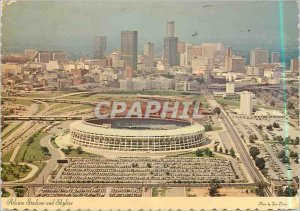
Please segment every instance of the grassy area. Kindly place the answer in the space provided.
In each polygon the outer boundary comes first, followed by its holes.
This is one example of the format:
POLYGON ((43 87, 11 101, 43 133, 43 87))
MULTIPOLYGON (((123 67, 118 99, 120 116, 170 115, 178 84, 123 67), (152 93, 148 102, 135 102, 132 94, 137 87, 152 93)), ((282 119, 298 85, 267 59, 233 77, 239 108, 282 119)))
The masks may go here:
POLYGON ((27 162, 48 160, 50 157, 45 150, 44 148, 44 151, 40 144, 40 140, 45 136, 47 135, 47 133, 41 132, 37 132, 25 142, 24 142, 20 148, 18 153, 15 159, 15 161, 20 162, 27 162))
POLYGON ((2 164, 1 167, 2 167, 1 178, 4 181, 17 181, 15 180, 21 179, 25 177, 29 174, 32 169, 32 168, 27 165, 23 165, 11 163, 12 164, 2 164))
POLYGON ((36 178, 37 178, 37 177, 44 167, 45 167, 46 163, 44 162, 32 162, 34 163, 30 163, 38 167, 38 170, 37 171, 30 179, 22 181, 22 182, 26 183, 30 183, 31 182, 36 178))
POLYGON ((1 137, 2 140, 4 140, 9 136, 15 131, 19 128, 25 123, 23 122, 19 124, 15 127, 11 129, 11 130, 1 137))
POLYGON ((220 97, 216 97, 215 100, 220 104, 225 107, 239 108, 238 107, 240 106, 240 102, 238 100, 234 100, 226 99, 220 97))
POLYGON ((11 150, 4 155, 3 154, 1 160, 2 158, 2 162, 10 162, 10 159, 12 155, 14 150, 11 150))
POLYGON ((59 114, 72 111, 76 111, 88 109, 94 108, 92 106, 88 105, 78 105, 76 106, 68 107, 64 109, 59 110, 52 113, 52 115, 59 114))
MULTIPOLYGON (((172 157, 197 157, 195 152, 186 152, 188 153, 183 153, 171 156, 172 157)), ((213 155, 212 157, 215 158, 223 158, 224 160, 224 157, 214 154, 213 155)), ((203 154, 201 157, 198 158, 210 158, 209 156, 204 153, 203 154)))
POLYGON ((152 95, 172 96, 188 95, 186 94, 188 93, 179 92, 171 90, 116 90, 112 91, 106 92, 106 94, 130 94, 134 95, 135 94, 152 95))
POLYGON ((215 131, 222 130, 224 129, 220 126, 212 126, 212 131, 215 131))
POLYGON ((48 98, 57 97, 61 95, 68 94, 72 93, 71 92, 65 91, 44 91, 38 92, 39 91, 35 92, 34 92, 26 94, 26 97, 31 98, 43 98, 47 97, 48 98))
POLYGON ((17 99, 13 102, 16 104, 18 104, 26 106, 29 106, 34 103, 33 102, 32 100, 22 99, 17 99))
POLYGON ((35 113, 38 114, 45 109, 45 105, 42 103, 40 104, 38 104, 38 111, 35 113))
POLYGON ((65 153, 66 157, 96 157, 94 156, 102 157, 102 156, 90 153, 83 151, 81 151, 81 152, 76 149, 71 148, 73 149, 72 150, 66 154, 64 151, 63 152, 65 153))
POLYGON ((49 112, 50 111, 63 108, 74 105, 75 104, 63 103, 56 103, 58 104, 52 103, 55 104, 55 106, 54 104, 51 108, 50 106, 49 112))

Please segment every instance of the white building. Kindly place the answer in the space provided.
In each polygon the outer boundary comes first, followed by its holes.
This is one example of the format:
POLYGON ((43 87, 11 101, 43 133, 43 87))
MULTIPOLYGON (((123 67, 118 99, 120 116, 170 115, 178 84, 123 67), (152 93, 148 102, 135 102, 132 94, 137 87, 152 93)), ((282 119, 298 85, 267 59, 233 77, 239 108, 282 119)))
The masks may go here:
POLYGON ((240 114, 247 115, 252 115, 253 106, 253 102, 254 94, 250 92, 246 91, 244 91, 240 93, 240 114))
POLYGON ((226 83, 226 93, 235 93, 235 84, 233 83, 226 83))

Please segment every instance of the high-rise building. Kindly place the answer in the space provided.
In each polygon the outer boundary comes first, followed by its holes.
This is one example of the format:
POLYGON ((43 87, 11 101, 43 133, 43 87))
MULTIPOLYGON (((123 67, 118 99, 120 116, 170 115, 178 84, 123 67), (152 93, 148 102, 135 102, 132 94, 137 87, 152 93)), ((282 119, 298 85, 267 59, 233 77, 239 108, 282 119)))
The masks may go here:
POLYGON ((175 37, 175 32, 174 34, 175 30, 175 21, 167 21, 166 38, 167 37, 175 37))
POLYGON ((265 49, 258 48, 254 48, 256 49, 250 51, 250 65, 253 66, 259 66, 263 64, 264 63, 269 63, 269 51, 265 49))
POLYGON ((299 71, 299 60, 297 59, 291 59, 290 66, 290 70, 293 71, 299 71))
POLYGON ((107 41, 107 40, 106 36, 95 36, 94 39, 94 59, 104 59, 106 55, 107 41))
POLYGON ((231 49, 229 46, 227 49, 227 52, 225 56, 225 70, 226 72, 230 72, 231 70, 232 54, 231 49))
POLYGON ((52 58, 52 53, 49 51, 39 51, 37 57, 38 61, 37 62, 41 63, 45 63, 49 62, 52 58))
POLYGON ((144 49, 144 54, 145 58, 144 59, 144 63, 146 67, 154 67, 154 43, 151 43, 149 40, 146 44, 145 42, 144 49))
POLYGON ((177 50, 179 54, 181 54, 185 53, 186 49, 186 43, 184 42, 178 42, 177 46, 177 50))
POLYGON ((245 60, 244 58, 235 56, 236 57, 232 57, 231 60, 231 68, 230 66, 231 72, 235 72, 244 74, 245 72, 245 60))
POLYGON ((53 61, 62 62, 66 62, 67 58, 66 57, 66 52, 62 51, 53 51, 52 54, 52 59, 53 61))
POLYGON ((244 91, 240 93, 240 114, 249 115, 247 116, 252 115, 253 106, 253 102, 254 94, 250 92, 246 91, 244 91))
POLYGON ((178 60, 177 46, 178 38, 176 37, 165 37, 164 40, 164 59, 170 66, 174 66, 178 65, 178 60))
POLYGON ((278 52, 272 52, 271 55, 271 63, 279 63, 280 61, 280 53, 278 52))
POLYGON ((134 70, 137 70, 137 46, 138 32, 136 31, 122 31, 121 34, 121 59, 125 61, 125 65, 130 67, 134 70))
POLYGON ((178 38, 176 37, 174 37, 174 28, 175 22, 173 21, 168 21, 167 24, 166 36, 164 39, 164 56, 163 56, 166 63, 167 63, 171 66, 175 66, 178 65, 179 61, 179 55, 177 50, 178 46, 177 47, 178 42, 178 38))

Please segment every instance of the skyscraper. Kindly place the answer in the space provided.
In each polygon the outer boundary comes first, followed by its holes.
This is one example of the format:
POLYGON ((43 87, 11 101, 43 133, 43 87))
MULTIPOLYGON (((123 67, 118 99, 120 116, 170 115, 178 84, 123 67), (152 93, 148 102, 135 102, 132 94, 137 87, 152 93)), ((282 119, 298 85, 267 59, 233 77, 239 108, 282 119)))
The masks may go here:
POLYGON ((106 52, 107 40, 106 36, 95 36, 94 39, 94 59, 104 59, 106 55, 106 52))
POLYGON ((280 53, 278 52, 272 52, 271 55, 271 63, 279 63, 280 61, 280 53))
POLYGON ((290 64, 290 70, 293 71, 299 71, 299 59, 291 59, 290 64))
POLYGON ((263 64, 264 63, 269 63, 269 51, 264 49, 259 48, 255 48, 255 49, 250 51, 250 65, 253 66, 258 66, 263 64))
POLYGON ((227 54, 225 56, 225 70, 226 72, 230 72, 231 70, 231 65, 232 67, 231 61, 232 63, 232 54, 231 49, 229 46, 227 49, 227 54))
POLYGON ((167 24, 166 37, 175 37, 175 33, 174 35, 175 29, 175 22, 173 21, 167 21, 167 24))
POLYGON ((178 38, 176 37, 174 37, 174 28, 175 22, 173 21, 168 21, 167 24, 166 36, 164 39, 164 59, 170 66, 174 66, 178 65, 179 56, 178 55, 177 48, 178 38))
POLYGON ((145 42, 144 49, 144 54, 145 58, 144 63, 146 67, 154 67, 154 43, 151 43, 149 40, 146 44, 145 42))
POLYGON ((247 116, 252 115, 253 106, 253 102, 254 94, 250 92, 246 91, 244 91, 240 93, 240 114, 249 115, 247 116))
POLYGON ((134 70, 137 70, 137 38, 138 34, 137 31, 122 31, 121 34, 121 59, 125 61, 125 63, 126 67, 130 67, 134 70))

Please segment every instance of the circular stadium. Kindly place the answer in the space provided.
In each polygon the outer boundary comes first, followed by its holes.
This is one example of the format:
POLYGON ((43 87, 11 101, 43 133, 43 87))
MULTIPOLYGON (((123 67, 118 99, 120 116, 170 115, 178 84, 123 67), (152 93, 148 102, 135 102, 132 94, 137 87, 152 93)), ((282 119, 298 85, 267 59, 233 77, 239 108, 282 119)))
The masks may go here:
POLYGON ((150 118, 146 119, 136 118, 111 118, 103 119, 92 118, 74 122, 70 126, 70 141, 73 143, 83 147, 116 151, 129 151, 152 152, 159 152, 174 151, 193 148, 201 146, 204 144, 204 138, 203 134, 205 129, 201 124, 195 123, 180 119, 166 119, 150 118))

